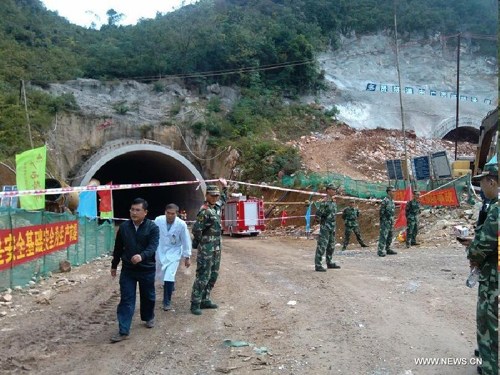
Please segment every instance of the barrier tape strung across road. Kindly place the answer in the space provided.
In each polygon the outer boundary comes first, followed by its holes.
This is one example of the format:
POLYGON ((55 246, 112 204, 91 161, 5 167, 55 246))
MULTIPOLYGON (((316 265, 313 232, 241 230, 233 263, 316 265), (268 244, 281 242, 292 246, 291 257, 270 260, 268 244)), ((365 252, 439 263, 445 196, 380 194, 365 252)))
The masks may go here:
MULTIPOLYGON (((265 184, 256 184, 237 181, 231 180, 227 180, 229 182, 256 187, 265 188, 275 190, 285 191, 298 193, 303 194, 320 196, 324 197, 328 195, 325 193, 314 192, 305 190, 292 189, 279 187, 274 186, 265 184)), ((334 195, 335 199, 336 198, 361 201, 372 202, 381 202, 381 199, 371 198, 372 199, 366 198, 362 198, 350 196, 338 195, 334 195)), ((396 203, 408 203, 405 201, 393 201, 396 203)), ((292 203, 295 204, 297 203, 292 203)))
MULTIPOLYGON (((97 191, 120 190, 141 188, 158 187, 195 184, 199 184, 203 182, 218 182, 220 179, 209 179, 211 180, 175 181, 151 183, 123 184, 114 184, 94 186, 90 185, 85 186, 67 187, 47 189, 24 190, 0 192, 0 198, 5 197, 30 196, 65 194, 74 192, 97 191)), ((290 189, 261 184, 252 184, 238 181, 228 180, 230 182, 264 188, 275 189, 285 191, 297 192, 310 195, 326 196, 326 194, 314 192, 290 189)))
POLYGON ((189 181, 175 181, 152 183, 126 184, 112 184, 95 186, 91 185, 84 186, 68 187, 47 189, 25 190, 14 191, 0 192, 0 198, 5 197, 32 196, 46 195, 65 194, 76 192, 97 191, 120 190, 155 187, 160 187, 181 185, 198 184, 202 182, 215 182, 220 180, 218 179, 214 179, 212 180, 207 180, 199 181, 201 180, 189 181))
MULTIPOLYGON (((120 190, 141 188, 160 187, 197 184, 204 182, 216 182, 220 179, 209 179, 211 180, 176 181, 149 183, 123 184, 116 184, 93 186, 92 185, 71 187, 66 187, 47 189, 25 190, 0 192, 0 198, 5 197, 31 196, 65 194, 76 192, 95 191, 120 190)), ((264 184, 257 184, 232 180, 226 181, 237 184, 282 191, 291 192, 302 194, 325 197, 328 194, 315 192, 304 190, 292 189, 264 184)), ((335 195, 336 198, 362 201, 373 202, 377 202, 382 201, 379 199, 373 199, 361 198, 349 196, 335 195)), ((455 179, 444 185, 446 186, 459 179, 455 179)), ((406 201, 395 201, 395 203, 406 203, 406 201)), ((439 190, 443 186, 434 190, 439 190)), ((428 192, 422 195, 430 194, 428 192)))

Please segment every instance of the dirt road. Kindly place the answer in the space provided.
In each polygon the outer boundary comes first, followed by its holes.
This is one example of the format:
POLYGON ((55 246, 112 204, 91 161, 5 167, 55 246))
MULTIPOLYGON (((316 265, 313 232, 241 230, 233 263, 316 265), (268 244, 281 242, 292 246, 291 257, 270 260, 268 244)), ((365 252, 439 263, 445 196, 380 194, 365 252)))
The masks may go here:
POLYGON ((135 314, 130 340, 110 345, 109 338, 117 331, 116 306, 119 300, 118 283, 109 276, 109 257, 77 268, 67 274, 56 274, 42 285, 36 285, 34 295, 13 292, 13 311, 0 320, 0 374, 211 374, 216 373, 249 374, 339 374, 359 375, 475 374, 475 366, 468 364, 416 365, 417 358, 442 358, 447 361, 470 361, 475 347, 475 303, 477 290, 464 287, 467 269, 463 247, 454 244, 428 245, 410 249, 397 248, 399 255, 378 258, 373 241, 366 251, 353 246, 336 258, 342 269, 324 273, 314 272, 313 259, 315 241, 288 237, 257 237, 253 238, 225 238, 220 277, 212 296, 221 308, 203 312, 202 317, 189 314, 189 298, 195 269, 179 268, 173 311, 164 312, 157 306, 157 326, 148 330, 135 314), (224 340, 231 340, 233 345, 247 343, 251 346, 229 347, 224 345, 224 340))

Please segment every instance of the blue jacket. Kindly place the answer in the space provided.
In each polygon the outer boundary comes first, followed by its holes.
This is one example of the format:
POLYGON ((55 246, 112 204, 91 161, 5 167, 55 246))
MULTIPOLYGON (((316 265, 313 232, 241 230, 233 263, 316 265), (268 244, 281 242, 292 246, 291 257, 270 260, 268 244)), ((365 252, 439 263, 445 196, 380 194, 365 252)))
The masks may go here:
POLYGON ((155 259, 155 255, 159 242, 159 229, 155 223, 148 219, 144 219, 137 230, 137 232, 131 219, 120 225, 116 237, 113 254, 112 269, 116 269, 121 259, 122 263, 122 268, 139 271, 155 271, 156 267, 155 259), (134 265, 130 259, 137 254, 141 255, 142 261, 134 265))

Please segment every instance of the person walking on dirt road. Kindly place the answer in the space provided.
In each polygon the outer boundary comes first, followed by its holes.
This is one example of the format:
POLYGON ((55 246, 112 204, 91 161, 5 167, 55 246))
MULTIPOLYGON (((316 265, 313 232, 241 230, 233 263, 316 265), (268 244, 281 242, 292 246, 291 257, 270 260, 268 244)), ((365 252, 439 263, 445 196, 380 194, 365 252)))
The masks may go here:
POLYGON ((380 257, 384 257, 387 255, 394 255, 398 253, 394 251, 390 248, 393 238, 394 215, 395 211, 395 205, 393 199, 394 190, 392 186, 388 186, 386 189, 387 196, 382 201, 379 213, 380 213, 380 232, 378 244, 378 252, 377 252, 380 257))
POLYGON ((179 208, 176 204, 170 203, 165 207, 165 215, 158 216, 155 220, 155 223, 159 228, 160 235, 158 248, 156 252, 156 278, 162 282, 164 287, 163 300, 163 311, 171 310, 171 304, 172 294, 175 288, 175 277, 181 258, 184 258, 184 264, 186 268, 190 267, 191 245, 191 238, 185 221, 178 217, 179 208))
POLYGON ((326 262, 327 268, 336 269, 340 269, 340 266, 333 262, 333 256, 335 244, 336 217, 337 209, 336 201, 334 195, 336 191, 334 185, 328 185, 326 188, 326 192, 327 196, 321 201, 314 204, 317 207, 316 216, 320 223, 320 229, 315 256, 315 271, 322 272, 326 272, 326 269, 322 265, 322 259, 324 254, 326 253, 326 262))
POLYGON ((155 276, 156 270, 155 255, 159 242, 159 228, 154 222, 146 218, 148 206, 148 202, 141 198, 136 198, 132 203, 130 210, 130 219, 120 225, 116 237, 111 268, 111 277, 116 278, 118 263, 123 262, 119 280, 121 297, 117 310, 117 317, 119 325, 119 332, 110 339, 114 343, 128 338, 136 303, 136 285, 139 284, 140 298, 140 310, 141 320, 146 322, 146 327, 154 328, 155 286, 155 276))
POLYGON ((420 212, 420 205, 419 201, 420 193, 417 191, 413 191, 413 199, 407 202, 405 210, 406 217, 407 223, 406 244, 406 248, 410 248, 410 246, 415 246, 420 244, 416 240, 418 232, 418 216, 420 212))
POLYGON ((351 200, 348 207, 346 207, 343 211, 342 217, 344 221, 345 225, 344 240, 342 250, 346 250, 347 246, 348 246, 351 232, 354 232, 357 240, 362 247, 368 247, 364 242, 361 236, 359 229, 358 222, 358 218, 360 214, 359 209, 355 207, 355 201, 351 200))
POLYGON ((476 228, 474 239, 467 248, 467 256, 472 270, 475 267, 480 270, 476 316, 477 332, 477 339, 480 357, 483 361, 480 367, 482 375, 498 375, 498 299, 499 295, 498 274, 498 216, 499 212, 498 195, 498 163, 486 164, 482 173, 473 178, 480 181, 480 186, 486 198, 490 199, 485 221, 476 228))
POLYGON ((191 313, 195 315, 202 315, 201 309, 214 309, 219 306, 212 302, 210 298, 211 291, 214 287, 218 277, 221 259, 221 236, 222 232, 221 219, 221 211, 227 199, 227 183, 225 179, 221 178, 219 180, 223 187, 222 194, 216 185, 208 185, 206 192, 206 201, 201 207, 192 229, 193 236, 192 249, 198 249, 196 277, 193 285, 191 299, 191 313))

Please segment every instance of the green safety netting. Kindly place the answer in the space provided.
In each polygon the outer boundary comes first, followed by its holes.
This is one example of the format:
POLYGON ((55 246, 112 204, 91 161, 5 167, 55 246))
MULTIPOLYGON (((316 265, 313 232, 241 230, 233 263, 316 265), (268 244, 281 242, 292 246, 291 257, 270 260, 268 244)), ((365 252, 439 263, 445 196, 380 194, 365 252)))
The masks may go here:
MULTIPOLYGON (((299 189, 309 189, 315 191, 322 189, 328 184, 332 184, 343 189, 346 195, 361 198, 376 198, 381 199, 386 196, 386 188, 389 184, 393 186, 397 189, 405 189, 409 183, 408 181, 394 181, 381 183, 356 180, 344 175, 333 173, 327 173, 323 174, 317 173, 310 173, 308 174, 299 172, 291 176, 284 176, 281 182, 284 187, 299 189)), ((466 175, 454 180, 450 179, 434 180, 424 180, 413 182, 413 187, 422 192, 436 189, 444 185, 448 187, 454 186, 459 197, 464 192, 470 195, 470 175, 466 175)))
MULTIPOLYGON (((27 285, 30 281, 35 280, 59 269, 59 261, 68 260, 73 266, 77 266, 111 252, 114 242, 114 226, 112 222, 106 221, 102 223, 84 217, 80 217, 67 213, 61 214, 43 211, 28 211, 7 207, 0 207, 0 230, 11 230, 17 228, 78 220, 78 242, 65 248, 15 266, 11 265, 0 270, 0 290, 27 285)), ((5 243, 2 239, 0 243, 0 256, 5 262, 5 243)))

